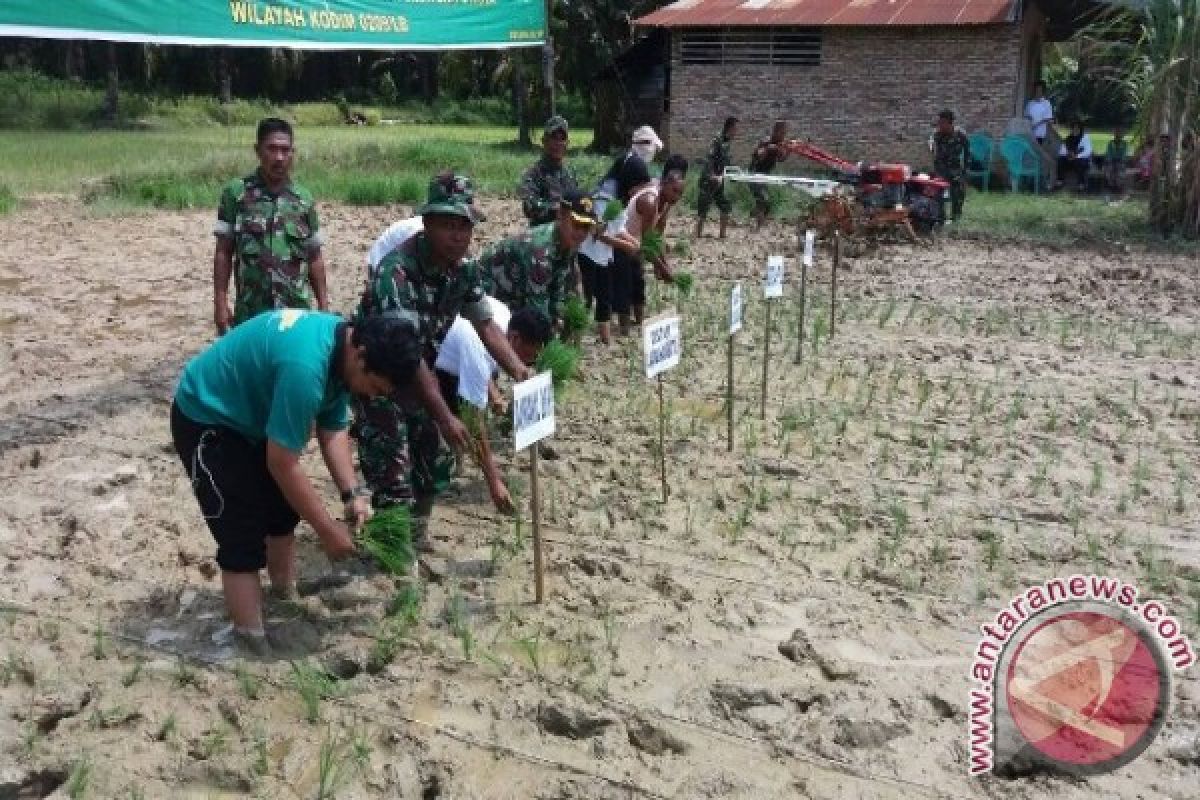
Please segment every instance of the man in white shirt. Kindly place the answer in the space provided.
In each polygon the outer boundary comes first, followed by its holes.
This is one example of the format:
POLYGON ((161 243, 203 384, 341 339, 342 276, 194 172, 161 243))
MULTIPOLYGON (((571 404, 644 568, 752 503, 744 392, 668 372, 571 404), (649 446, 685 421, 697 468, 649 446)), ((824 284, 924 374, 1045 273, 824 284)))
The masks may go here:
POLYGON ((1040 143, 1044 141, 1048 132, 1048 126, 1054 122, 1054 111, 1051 103, 1045 96, 1045 83, 1039 80, 1034 86, 1034 98, 1026 103, 1025 115, 1031 122, 1035 139, 1040 143))
MULTIPOLYGON (((472 324, 461 317, 456 318, 439 349, 435 364, 435 374, 447 405, 461 415, 461 400, 484 412, 490 402, 493 408, 503 408, 503 399, 493 382, 499 367, 481 341, 472 324)), ((489 295, 486 300, 491 308, 495 324, 505 331, 510 345, 524 364, 532 366, 553 334, 550 319, 538 309, 530 307, 511 314, 508 307, 489 295)), ((491 497, 498 510, 508 513, 513 510, 511 498, 493 458, 485 426, 479 441, 479 459, 491 497)))

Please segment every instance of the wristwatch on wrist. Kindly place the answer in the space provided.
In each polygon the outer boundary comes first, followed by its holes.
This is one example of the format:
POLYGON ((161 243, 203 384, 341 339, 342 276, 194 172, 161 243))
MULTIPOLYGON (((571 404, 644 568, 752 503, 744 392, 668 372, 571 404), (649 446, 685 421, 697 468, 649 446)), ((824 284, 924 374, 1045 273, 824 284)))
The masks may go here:
POLYGON ((341 492, 340 497, 343 504, 347 504, 357 497, 367 496, 371 493, 368 488, 361 485, 357 485, 341 492))

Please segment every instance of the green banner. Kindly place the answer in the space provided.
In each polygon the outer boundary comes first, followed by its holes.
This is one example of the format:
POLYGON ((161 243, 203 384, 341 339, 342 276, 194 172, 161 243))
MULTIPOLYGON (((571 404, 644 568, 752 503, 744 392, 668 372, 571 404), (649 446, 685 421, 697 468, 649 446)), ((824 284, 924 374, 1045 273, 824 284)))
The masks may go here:
POLYGON ((233 0, 0 0, 0 36, 186 44, 339 50, 352 49, 414 50, 426 49, 497 48, 538 45, 544 41, 545 8, 543 0, 281 0, 277 2, 247 2, 233 0))

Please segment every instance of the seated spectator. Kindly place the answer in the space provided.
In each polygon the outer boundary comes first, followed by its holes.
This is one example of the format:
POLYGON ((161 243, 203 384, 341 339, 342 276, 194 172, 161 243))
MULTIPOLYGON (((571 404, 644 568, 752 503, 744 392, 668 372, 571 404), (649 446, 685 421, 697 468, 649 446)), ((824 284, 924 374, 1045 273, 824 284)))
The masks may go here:
POLYGON ((1064 186, 1068 175, 1074 175, 1076 179, 1076 185, 1079 190, 1087 189, 1087 176, 1090 168, 1093 151, 1090 138, 1086 133, 1081 122, 1077 121, 1071 124, 1071 132, 1064 140, 1059 150, 1058 167, 1058 187, 1064 186))
POLYGON ((1124 139, 1124 133, 1122 128, 1118 127, 1114 129, 1113 138, 1107 146, 1104 157, 1104 173, 1106 185, 1114 191, 1123 192, 1125 185, 1125 173, 1128 163, 1128 141, 1124 139))

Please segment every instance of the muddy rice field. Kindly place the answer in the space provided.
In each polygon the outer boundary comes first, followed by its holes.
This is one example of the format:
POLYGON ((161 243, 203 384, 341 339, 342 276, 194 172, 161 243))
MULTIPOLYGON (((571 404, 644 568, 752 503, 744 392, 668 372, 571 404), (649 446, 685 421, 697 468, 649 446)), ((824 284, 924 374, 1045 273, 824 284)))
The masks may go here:
MULTIPOLYGON (((740 226, 725 240, 691 239, 686 215, 670 227, 674 267, 697 276, 692 297, 651 287, 651 306, 683 313, 685 359, 665 380, 670 501, 660 502, 657 401, 635 336, 604 348, 587 335, 583 380, 567 391, 543 467, 548 600, 533 604, 531 520, 499 516, 470 462, 436 510, 420 585, 400 588, 364 563, 330 565, 301 526, 301 602, 267 609, 286 648, 270 661, 241 661, 228 641, 213 546, 169 440, 167 408, 182 363, 211 340, 211 212, 96 217, 76 201, 46 195, 0 221, 0 486, 0 798, 857 798, 1148 798, 1200 797, 1200 686, 1194 669, 1174 675, 1170 715, 1159 737, 1137 761, 1096 778, 968 776, 967 686, 980 626, 1027 585, 1077 572, 1115 575, 1163 601, 1192 637, 1200 636, 1200 281, 1195 258, 1111 247, 1103 251, 950 240, 920 247, 897 243, 844 260, 832 314, 829 252, 818 250, 799 355, 796 231, 777 225, 758 238, 740 226), (735 344, 735 448, 728 452, 724 401, 729 287, 743 280, 749 317, 735 344), (776 252, 788 257, 785 295, 774 307, 765 416, 761 416, 765 259, 776 252)), ((333 300, 348 313, 361 290, 366 250, 380 230, 410 209, 322 207, 333 300)), ((515 202, 491 198, 479 245, 519 228, 515 202)), ((305 461, 332 508, 337 500, 314 445, 305 461)), ((525 457, 499 441, 502 466, 524 487, 525 457)))

